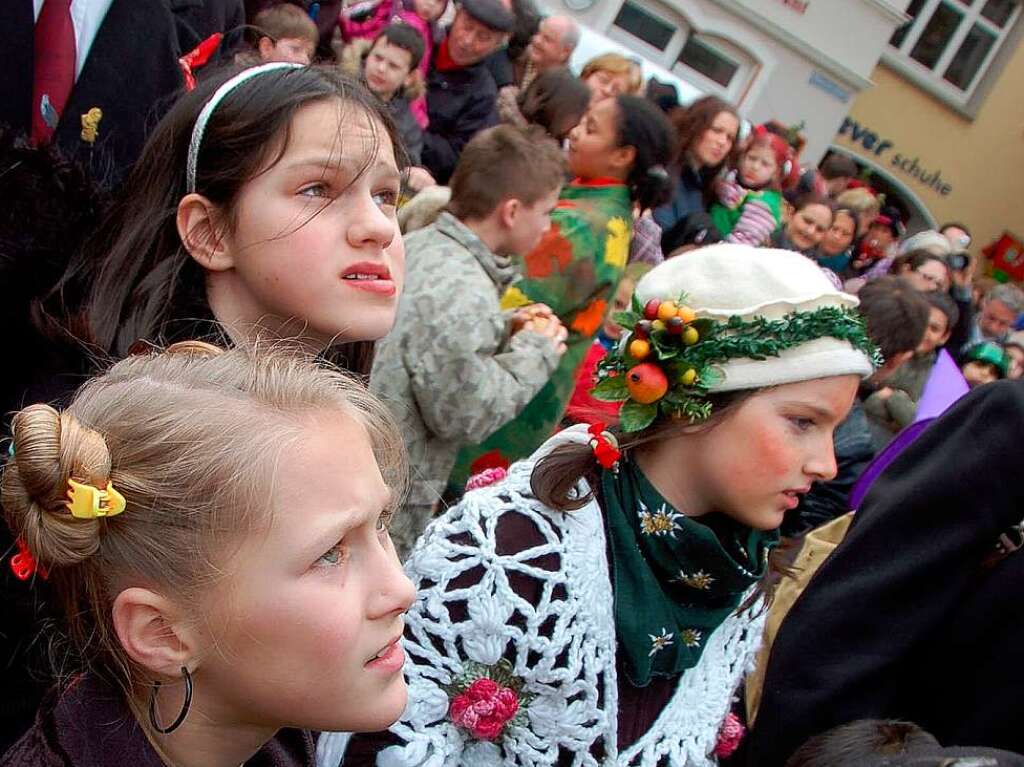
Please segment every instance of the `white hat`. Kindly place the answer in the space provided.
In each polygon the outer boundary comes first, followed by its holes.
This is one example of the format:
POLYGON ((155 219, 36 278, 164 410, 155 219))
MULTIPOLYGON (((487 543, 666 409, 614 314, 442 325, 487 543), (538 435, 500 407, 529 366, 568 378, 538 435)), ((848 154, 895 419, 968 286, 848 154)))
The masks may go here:
POLYGON ((952 245, 946 237, 937 231, 933 230, 925 230, 903 240, 898 247, 898 254, 903 255, 916 250, 923 250, 939 257, 947 257, 952 251, 952 245))
MULTIPOLYGON (((685 293, 685 304, 696 312, 697 317, 723 321, 735 316, 747 321, 759 318, 776 321, 796 312, 809 312, 826 307, 852 309, 860 303, 856 297, 838 290, 819 267, 811 259, 792 251, 751 247, 737 244, 715 244, 672 258, 648 272, 637 285, 636 294, 642 305, 651 299, 673 300, 685 293)), ((758 388, 832 376, 855 374, 866 378, 875 370, 869 356, 846 340, 825 336, 782 350, 779 355, 760 360, 736 356, 715 366, 723 377, 708 388, 712 391, 730 391, 758 388)))

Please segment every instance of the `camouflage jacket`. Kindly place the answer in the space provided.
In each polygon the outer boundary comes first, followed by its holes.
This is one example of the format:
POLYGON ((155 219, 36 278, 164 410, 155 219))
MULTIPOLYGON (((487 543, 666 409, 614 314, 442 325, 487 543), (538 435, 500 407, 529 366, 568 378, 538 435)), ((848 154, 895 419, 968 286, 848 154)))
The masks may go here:
POLYGON ((576 180, 563 187, 560 200, 551 217, 551 226, 534 249, 523 258, 523 276, 504 295, 502 305, 507 308, 534 302, 547 304, 570 331, 567 348, 549 382, 515 419, 482 441, 478 440, 460 451, 450 481, 454 488, 461 487, 472 474, 491 466, 506 466, 533 453, 558 427, 576 383, 577 371, 601 325, 627 262, 632 231, 632 207, 627 186, 609 179, 576 180))
POLYGON ((475 234, 447 212, 433 224, 406 236, 407 267, 406 282, 393 331, 378 344, 369 388, 382 398, 398 419, 409 450, 412 480, 408 504, 430 505, 440 497, 460 446, 479 441, 516 416, 545 384, 558 364, 559 355, 547 337, 524 331, 509 337, 509 314, 499 307, 500 296, 517 275, 512 260, 492 253, 475 234))

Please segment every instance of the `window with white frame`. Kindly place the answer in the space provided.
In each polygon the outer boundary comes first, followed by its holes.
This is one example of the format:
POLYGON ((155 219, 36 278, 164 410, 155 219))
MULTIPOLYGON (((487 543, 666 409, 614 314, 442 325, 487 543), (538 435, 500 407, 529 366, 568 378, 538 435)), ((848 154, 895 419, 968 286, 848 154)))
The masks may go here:
POLYGON ((647 58, 701 89, 734 100, 743 92, 755 69, 753 56, 732 43, 710 34, 703 33, 691 27, 678 15, 645 0, 623 0, 609 28, 608 34, 641 53, 647 58))
POLYGON ((975 88, 1021 13, 1022 0, 912 0, 905 12, 912 18, 894 33, 889 43, 920 73, 926 75, 931 82, 958 100, 965 100, 975 88))

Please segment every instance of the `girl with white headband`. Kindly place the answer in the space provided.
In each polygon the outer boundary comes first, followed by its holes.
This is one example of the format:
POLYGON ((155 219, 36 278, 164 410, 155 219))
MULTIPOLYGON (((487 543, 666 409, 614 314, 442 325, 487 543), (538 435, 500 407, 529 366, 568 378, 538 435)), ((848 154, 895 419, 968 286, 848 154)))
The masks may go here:
MULTIPOLYGON (((741 728, 729 707, 761 641, 768 560, 785 513, 813 483, 836 475, 831 435, 853 403, 860 378, 870 375, 878 359, 852 296, 839 292, 814 263, 794 252, 722 244, 703 248, 655 267, 638 282, 630 310, 615 317, 626 332, 600 365, 594 397, 623 403, 618 427, 574 426, 559 433, 498 483, 473 490, 426 529, 405 565, 419 592, 405 631, 410 704, 386 737, 363 735, 349 743, 343 764, 406 767, 434 765, 622 765, 705 767, 736 747, 741 728)), ((321 739, 322 765, 333 764, 344 739, 334 734, 321 739)))
MULTIPOLYGON (((395 216, 404 154, 386 112, 364 88, 332 68, 313 68, 277 62, 214 78, 181 98, 155 128, 109 216, 64 279, 57 294, 66 302, 56 310, 74 317, 73 332, 99 350, 119 359, 139 341, 169 341, 200 337, 241 344, 257 337, 298 339, 308 352, 319 353, 341 344, 372 341, 386 334, 392 325, 403 280, 404 252, 395 216)), ((359 354, 351 348, 346 364, 357 367, 359 354)))

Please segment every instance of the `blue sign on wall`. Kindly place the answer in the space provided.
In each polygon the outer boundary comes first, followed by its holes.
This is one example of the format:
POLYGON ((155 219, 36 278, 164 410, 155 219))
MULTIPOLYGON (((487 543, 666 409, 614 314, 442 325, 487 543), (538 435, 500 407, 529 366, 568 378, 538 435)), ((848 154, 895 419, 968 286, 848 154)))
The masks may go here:
POLYGON ((843 103, 849 103, 851 96, 850 92, 844 89, 834 81, 817 71, 813 71, 810 77, 809 83, 832 96, 843 103))

